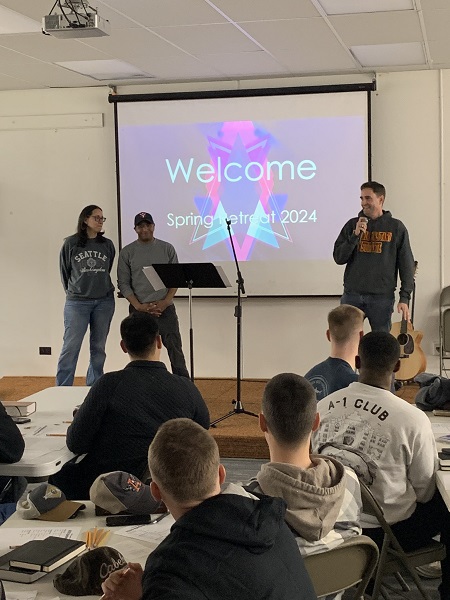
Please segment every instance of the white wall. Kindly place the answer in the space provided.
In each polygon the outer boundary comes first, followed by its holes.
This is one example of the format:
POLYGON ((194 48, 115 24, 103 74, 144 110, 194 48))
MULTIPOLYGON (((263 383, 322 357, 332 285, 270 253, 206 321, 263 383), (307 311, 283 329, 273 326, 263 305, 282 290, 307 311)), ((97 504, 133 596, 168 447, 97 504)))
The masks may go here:
MULTIPOLYGON (((102 207, 106 218, 106 234, 117 244, 113 108, 107 101, 108 88, 0 92, 0 372, 6 375, 54 375, 62 338, 64 294, 59 280, 58 254, 64 237, 74 232, 78 214, 83 206, 94 202, 102 207), (105 126, 88 128, 60 128, 54 114, 103 114, 105 126), (38 356, 38 346, 52 346, 52 356, 38 356), (43 126, 42 119, 20 120, 25 115, 48 115, 43 126)), ((424 332, 423 348, 428 355, 438 337, 438 298, 441 286, 450 284, 445 257, 450 248, 441 219, 449 211, 450 195, 445 186, 450 167, 444 159, 450 154, 450 71, 421 71, 379 75, 373 99, 373 177, 383 182, 388 190, 386 205, 409 229, 414 253, 419 263, 415 326, 424 332)), ((243 377, 268 377, 283 370, 301 373, 328 354, 328 346, 324 335, 327 311, 339 302, 335 298, 245 299, 243 309, 243 377)), ((194 299, 195 376, 228 377, 236 374, 235 299, 194 299)), ((118 300, 107 348, 106 370, 120 369, 126 360, 119 348, 118 325, 127 312, 126 300, 118 300)), ((177 304, 186 353, 188 348, 188 328, 187 299, 178 299, 177 304)), ((83 375, 87 367, 86 343, 82 351, 77 374, 83 375)), ((436 372, 438 366, 436 357, 429 357, 428 370, 436 372)), ((151 211, 151 189, 141 208, 151 211)), ((330 201, 339 182, 330 182, 330 201)), ((359 190, 355 190, 355 215, 359 207, 359 190)), ((140 92, 138 86, 127 92, 140 92)))

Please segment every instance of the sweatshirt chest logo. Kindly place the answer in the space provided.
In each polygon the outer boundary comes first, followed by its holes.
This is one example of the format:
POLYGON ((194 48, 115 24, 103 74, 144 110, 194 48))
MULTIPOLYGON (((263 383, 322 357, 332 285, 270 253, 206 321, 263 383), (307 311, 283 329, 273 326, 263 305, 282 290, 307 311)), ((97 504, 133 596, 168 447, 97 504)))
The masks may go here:
POLYGON ((75 261, 80 264, 81 269, 80 269, 82 273, 88 272, 92 272, 97 273, 106 271, 106 264, 109 258, 104 254, 98 251, 89 250, 85 250, 75 255, 75 261))
POLYGON ((358 250, 359 252, 370 253, 382 253, 383 243, 388 243, 392 241, 392 232, 374 231, 371 232, 367 231, 361 234, 358 250))

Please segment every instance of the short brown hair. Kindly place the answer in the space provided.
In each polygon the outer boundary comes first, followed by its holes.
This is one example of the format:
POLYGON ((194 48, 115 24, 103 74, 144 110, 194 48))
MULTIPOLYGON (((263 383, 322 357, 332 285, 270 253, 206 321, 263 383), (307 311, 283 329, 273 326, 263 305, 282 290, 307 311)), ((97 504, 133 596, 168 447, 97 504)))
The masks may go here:
POLYGON ((374 194, 378 196, 382 196, 386 197, 386 190, 384 185, 378 182, 374 181, 370 181, 363 183, 360 188, 361 190, 366 189, 371 189, 374 194))
POLYGON ((149 448, 148 460, 151 476, 176 502, 183 503, 203 500, 210 496, 214 490, 217 482, 220 459, 217 443, 208 431, 190 419, 184 418, 176 418, 168 421, 161 425, 149 448))
POLYGON ((356 307, 346 304, 341 304, 341 305, 332 310, 328 315, 328 325, 331 338, 336 342, 341 343, 349 341, 356 331, 362 331, 364 318, 365 316, 363 311, 356 307))
POLYGON ((317 400, 315 391, 310 382, 303 377, 293 373, 282 373, 273 377, 267 384, 264 391, 262 401, 262 412, 265 418, 268 429, 278 443, 293 447, 304 441, 311 432, 317 412, 317 400))

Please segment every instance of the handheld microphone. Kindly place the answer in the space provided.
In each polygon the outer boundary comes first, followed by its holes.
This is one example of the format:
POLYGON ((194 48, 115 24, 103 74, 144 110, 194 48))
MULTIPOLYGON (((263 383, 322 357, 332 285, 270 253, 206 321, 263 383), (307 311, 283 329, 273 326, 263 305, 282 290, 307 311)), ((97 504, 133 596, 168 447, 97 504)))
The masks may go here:
MULTIPOLYGON (((361 216, 360 219, 361 222, 366 224, 366 226, 368 222, 368 218, 364 216, 361 216)), ((360 238, 363 234, 363 231, 360 232, 360 238)))

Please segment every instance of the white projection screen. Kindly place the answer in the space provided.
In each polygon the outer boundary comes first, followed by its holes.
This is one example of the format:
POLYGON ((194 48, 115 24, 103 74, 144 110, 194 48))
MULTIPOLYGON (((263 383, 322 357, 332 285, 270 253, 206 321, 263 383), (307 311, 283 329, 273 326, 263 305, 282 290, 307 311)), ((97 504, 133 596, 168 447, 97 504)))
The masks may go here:
MULTIPOLYGON (((360 185, 369 178, 369 90, 359 91, 258 96, 175 99, 127 101, 129 95, 110 100, 115 103, 118 174, 119 232, 122 247, 136 239, 133 223, 134 216, 142 210, 151 213, 155 222, 155 237, 174 244, 180 262, 198 263, 209 262, 222 266, 233 286, 224 290, 194 289, 193 296, 237 295, 236 272, 226 221, 231 221, 231 233, 248 296, 304 296, 337 295, 342 293, 343 268, 334 263, 332 255, 334 241, 345 222, 360 210, 360 185)), ((189 291, 180 289, 177 295, 186 295, 189 291)))

